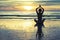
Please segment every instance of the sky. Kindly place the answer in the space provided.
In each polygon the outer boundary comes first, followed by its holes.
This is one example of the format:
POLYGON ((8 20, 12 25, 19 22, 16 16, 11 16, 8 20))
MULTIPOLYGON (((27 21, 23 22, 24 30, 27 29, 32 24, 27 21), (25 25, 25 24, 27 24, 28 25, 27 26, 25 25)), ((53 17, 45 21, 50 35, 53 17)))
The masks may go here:
POLYGON ((60 1, 60 0, 0 0, 1 1, 60 1))
MULTIPOLYGON (((25 12, 30 13, 36 12, 35 11, 35 10, 38 6, 40 3, 45 10, 46 11, 52 11, 57 10, 55 11, 60 11, 60 1, 58 0, 0 0, 0 12, 2 10, 3 11, 19 11, 23 13, 27 13, 25 12)), ((1 14, 2 13, 0 13, 0 14, 1 14)))

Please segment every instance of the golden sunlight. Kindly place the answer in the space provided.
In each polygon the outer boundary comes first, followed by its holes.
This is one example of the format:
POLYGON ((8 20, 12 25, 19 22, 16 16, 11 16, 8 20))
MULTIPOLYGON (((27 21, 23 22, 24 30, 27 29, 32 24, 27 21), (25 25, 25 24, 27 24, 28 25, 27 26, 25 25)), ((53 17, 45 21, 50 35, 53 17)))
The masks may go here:
POLYGON ((24 6, 24 9, 28 10, 32 10, 32 6, 24 6))
POLYGON ((32 25, 32 22, 28 20, 24 21, 24 22, 23 24, 24 28, 32 25))
POLYGON ((34 29, 34 25, 32 20, 26 20, 24 21, 22 26, 24 31, 29 32, 35 31, 32 29, 34 29))
POLYGON ((7 0, 10 1, 35 1, 33 0, 7 0))

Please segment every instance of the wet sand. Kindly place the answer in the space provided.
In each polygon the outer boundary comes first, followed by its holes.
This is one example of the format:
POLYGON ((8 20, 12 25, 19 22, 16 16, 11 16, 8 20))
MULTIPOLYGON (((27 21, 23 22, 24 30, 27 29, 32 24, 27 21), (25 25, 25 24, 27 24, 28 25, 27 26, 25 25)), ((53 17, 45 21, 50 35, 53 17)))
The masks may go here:
MULTIPOLYGON (((36 38, 36 34, 37 28, 34 27, 35 23, 32 18, 31 20, 27 19, 23 20, 24 19, 0 19, 0 40, 39 40, 37 39, 36 38)), ((44 22, 45 28, 43 28, 43 30, 44 36, 40 39, 45 40, 60 40, 60 21, 55 20, 57 21, 55 21, 51 20, 47 20, 44 22)))

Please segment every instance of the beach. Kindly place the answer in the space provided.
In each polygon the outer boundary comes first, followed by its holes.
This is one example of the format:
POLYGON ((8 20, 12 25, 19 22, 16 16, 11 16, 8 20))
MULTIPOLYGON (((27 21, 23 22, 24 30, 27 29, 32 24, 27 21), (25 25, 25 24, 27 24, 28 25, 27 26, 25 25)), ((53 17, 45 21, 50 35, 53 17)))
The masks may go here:
MULTIPOLYGON (((36 38, 37 27, 34 27, 35 23, 36 24, 33 19, 0 19, 0 40, 39 40, 37 39, 36 38)), ((60 23, 59 25, 60 21, 60 20, 45 20, 44 24, 45 26, 46 27, 41 29, 43 29, 44 37, 43 35, 42 40, 60 40, 60 23)))

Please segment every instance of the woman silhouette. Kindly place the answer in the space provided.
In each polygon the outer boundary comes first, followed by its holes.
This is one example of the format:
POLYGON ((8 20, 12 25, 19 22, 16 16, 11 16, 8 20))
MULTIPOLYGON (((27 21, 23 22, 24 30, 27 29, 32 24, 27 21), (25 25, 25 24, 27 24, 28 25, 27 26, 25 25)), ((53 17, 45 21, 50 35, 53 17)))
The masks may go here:
POLYGON ((44 10, 41 6, 40 4, 39 7, 36 8, 36 12, 37 14, 38 20, 34 19, 35 23, 36 22, 35 26, 37 26, 37 30, 36 37, 39 36, 39 37, 42 36, 43 32, 42 31, 42 26, 44 26, 43 21, 44 23, 45 19, 42 19, 42 17, 44 10))

